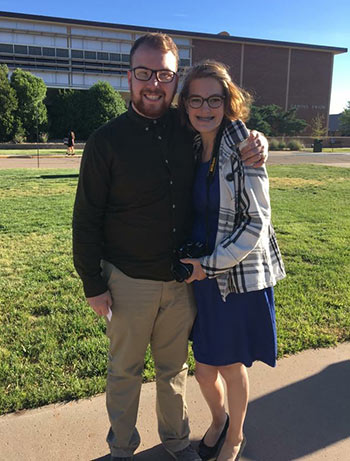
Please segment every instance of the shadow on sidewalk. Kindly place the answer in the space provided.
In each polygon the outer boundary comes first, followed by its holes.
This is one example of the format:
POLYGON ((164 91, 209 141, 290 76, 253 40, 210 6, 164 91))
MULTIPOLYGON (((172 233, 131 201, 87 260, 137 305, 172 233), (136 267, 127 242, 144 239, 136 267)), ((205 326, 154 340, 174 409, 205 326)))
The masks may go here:
POLYGON ((245 430, 248 442, 244 454, 244 458, 256 461, 291 461, 315 452, 350 436, 350 425, 349 421, 350 409, 350 359, 327 367, 322 372, 253 401, 249 404, 245 430))
MULTIPOLYGON (((172 461, 175 459, 167 453, 164 449, 161 444, 158 445, 151 448, 138 453, 134 455, 134 461, 172 461)), ((91 461, 110 461, 110 455, 106 455, 93 460, 91 461)))
MULTIPOLYGON (((295 383, 253 401, 249 404, 245 427, 245 432, 248 442, 242 459, 254 461, 292 461, 311 454, 327 447, 350 436, 350 359, 327 367, 321 372, 306 379, 295 383)), ((166 453, 161 444, 134 455, 134 461, 172 461, 172 457, 166 453)), ((109 454, 92 461, 110 461, 109 454)), ((194 440, 193 445, 198 445, 194 440)))

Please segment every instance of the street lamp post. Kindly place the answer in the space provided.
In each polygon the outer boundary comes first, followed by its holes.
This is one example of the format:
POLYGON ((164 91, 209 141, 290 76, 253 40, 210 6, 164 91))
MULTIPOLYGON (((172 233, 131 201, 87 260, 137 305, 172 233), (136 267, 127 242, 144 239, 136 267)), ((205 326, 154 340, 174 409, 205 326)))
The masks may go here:
POLYGON ((40 167, 40 163, 39 146, 39 140, 38 123, 38 106, 36 103, 35 107, 36 111, 36 132, 37 150, 37 166, 38 168, 40 167))

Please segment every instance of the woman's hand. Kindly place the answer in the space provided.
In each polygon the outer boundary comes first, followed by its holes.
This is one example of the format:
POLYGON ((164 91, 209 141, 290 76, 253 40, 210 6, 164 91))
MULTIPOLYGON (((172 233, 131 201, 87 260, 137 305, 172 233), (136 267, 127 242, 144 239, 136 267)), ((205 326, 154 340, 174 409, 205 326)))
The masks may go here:
POLYGON ((249 136, 240 150, 241 154, 241 158, 246 166, 260 167, 266 162, 268 155, 268 141, 264 135, 252 129, 249 136))
POLYGON ((183 263, 190 264, 194 265, 193 266, 193 271, 192 276, 185 280, 188 284, 193 282, 195 280, 202 280, 207 277, 206 273, 203 270, 199 260, 197 259, 192 259, 187 258, 179 260, 183 263))

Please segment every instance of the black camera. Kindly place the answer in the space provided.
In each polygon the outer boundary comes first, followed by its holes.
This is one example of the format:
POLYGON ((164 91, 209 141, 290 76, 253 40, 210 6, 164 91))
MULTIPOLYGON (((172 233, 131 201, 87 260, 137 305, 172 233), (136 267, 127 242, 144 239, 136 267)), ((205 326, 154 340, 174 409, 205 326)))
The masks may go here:
POLYGON ((175 258, 171 266, 171 272, 177 282, 183 282, 191 276, 193 272, 193 265, 188 263, 182 263, 179 259, 190 258, 200 258, 206 254, 205 248, 205 244, 198 242, 187 242, 180 248, 175 252, 175 258))

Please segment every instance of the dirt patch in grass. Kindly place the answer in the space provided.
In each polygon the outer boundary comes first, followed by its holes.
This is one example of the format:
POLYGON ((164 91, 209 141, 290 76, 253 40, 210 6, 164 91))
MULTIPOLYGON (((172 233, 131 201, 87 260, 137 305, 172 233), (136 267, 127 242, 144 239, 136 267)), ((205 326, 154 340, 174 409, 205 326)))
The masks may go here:
POLYGON ((298 188, 307 186, 314 187, 318 187, 323 185, 327 182, 318 180, 313 179, 297 178, 291 178, 285 177, 281 178, 277 177, 270 177, 270 183, 272 187, 285 188, 298 188))

